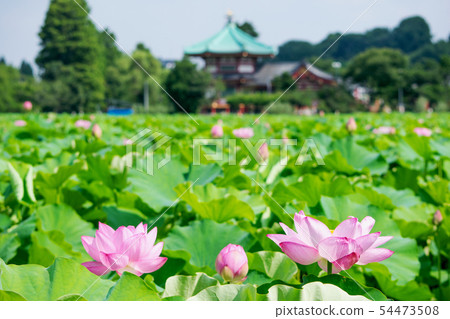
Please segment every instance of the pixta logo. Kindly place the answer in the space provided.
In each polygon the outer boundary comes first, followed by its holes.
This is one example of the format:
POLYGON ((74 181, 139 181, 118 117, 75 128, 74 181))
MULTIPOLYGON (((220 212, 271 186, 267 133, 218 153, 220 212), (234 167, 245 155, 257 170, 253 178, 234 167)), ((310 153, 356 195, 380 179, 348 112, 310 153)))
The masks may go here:
POLYGON ((132 168, 150 175, 154 174, 155 169, 160 169, 170 161, 171 155, 171 147, 169 142, 172 138, 159 132, 148 129, 144 129, 135 135, 127 142, 126 149, 126 157, 125 155, 126 166, 132 168), (157 152, 158 156, 154 156, 157 152))

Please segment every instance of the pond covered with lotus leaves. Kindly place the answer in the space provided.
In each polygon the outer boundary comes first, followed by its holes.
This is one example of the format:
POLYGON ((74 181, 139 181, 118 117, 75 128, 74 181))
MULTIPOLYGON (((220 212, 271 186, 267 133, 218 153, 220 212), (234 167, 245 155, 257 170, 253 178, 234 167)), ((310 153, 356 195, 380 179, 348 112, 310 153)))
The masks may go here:
POLYGON ((367 300, 448 300, 450 296, 448 265, 450 239, 449 203, 450 151, 450 114, 353 114, 354 124, 348 115, 327 115, 323 117, 300 117, 265 115, 255 123, 256 116, 194 116, 195 121, 184 115, 109 117, 104 115, 78 116, 48 114, 0 115, 0 300, 367 300))

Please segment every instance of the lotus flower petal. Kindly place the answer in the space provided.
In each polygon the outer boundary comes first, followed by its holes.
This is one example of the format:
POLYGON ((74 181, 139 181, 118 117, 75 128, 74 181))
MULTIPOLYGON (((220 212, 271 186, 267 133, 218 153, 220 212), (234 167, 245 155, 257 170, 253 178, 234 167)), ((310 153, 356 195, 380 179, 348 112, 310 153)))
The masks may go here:
POLYGON ((295 214, 294 219, 295 228, 296 228, 299 239, 303 242, 313 247, 317 247, 318 243, 323 239, 327 237, 331 236, 331 232, 327 226, 321 222, 313 218, 305 216, 304 212, 301 211, 297 214, 295 214))
POLYGON ((393 238, 393 236, 381 236, 379 237, 378 237, 374 244, 373 244, 371 248, 375 248, 384 244, 393 238))
POLYGON ((394 252, 388 249, 384 248, 373 248, 366 251, 362 254, 361 255, 357 264, 361 265, 365 265, 369 263, 382 261, 390 257, 394 252))
POLYGON ((333 233, 333 236, 338 237, 342 237, 355 238, 361 235, 361 226, 357 218, 350 218, 346 220, 345 220, 338 225, 333 233))
POLYGON ((318 261, 320 258, 318 251, 314 247, 303 245, 298 243, 290 242, 281 242, 280 246, 282 250, 289 258, 298 263, 304 265, 308 265, 318 261))
POLYGON ((101 276, 109 272, 110 270, 100 262, 92 261, 94 262, 86 262, 81 264, 86 267, 89 271, 99 276, 101 276))
POLYGON ((138 270, 139 272, 146 273, 150 273, 155 271, 162 267, 167 260, 167 258, 165 257, 156 257, 158 258, 144 259, 140 260, 134 265, 134 269, 138 270))
POLYGON ((373 227, 375 223, 375 219, 369 216, 367 216, 360 222, 361 226, 361 235, 365 235, 369 234, 373 227))
POLYGON ((379 232, 375 233, 368 234, 357 238, 356 239, 357 244, 361 247, 362 251, 365 251, 371 247, 376 241, 379 237, 381 233, 379 232))
POLYGON ((359 256, 362 252, 361 248, 354 239, 343 237, 328 237, 321 241, 318 246, 318 249, 320 256, 326 259, 331 262, 336 261, 354 252, 356 252, 359 256))

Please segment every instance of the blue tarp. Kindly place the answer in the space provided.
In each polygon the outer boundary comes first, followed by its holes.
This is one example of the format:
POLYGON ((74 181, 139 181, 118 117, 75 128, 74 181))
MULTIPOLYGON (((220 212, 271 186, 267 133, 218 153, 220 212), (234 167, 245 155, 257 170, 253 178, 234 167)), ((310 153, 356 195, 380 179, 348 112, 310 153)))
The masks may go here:
POLYGON ((108 108, 107 113, 108 115, 119 116, 123 116, 132 115, 134 112, 135 111, 131 108, 108 108))

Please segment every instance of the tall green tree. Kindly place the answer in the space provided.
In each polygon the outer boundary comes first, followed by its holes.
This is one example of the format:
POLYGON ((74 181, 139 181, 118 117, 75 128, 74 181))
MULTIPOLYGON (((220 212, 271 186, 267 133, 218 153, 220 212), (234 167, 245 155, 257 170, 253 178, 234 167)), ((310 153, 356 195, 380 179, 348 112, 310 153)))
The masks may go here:
POLYGON ((306 41, 289 41, 279 46, 279 52, 276 59, 282 61, 301 61, 306 58, 320 54, 316 46, 306 41))
POLYGON ((397 48, 401 49, 404 53, 410 53, 416 50, 421 47, 431 43, 431 36, 430 29, 426 21, 421 17, 419 16, 415 16, 402 20, 398 27, 393 30, 393 37, 397 48))
MULTIPOLYGON (((59 80, 58 85, 66 85, 73 96, 69 101, 73 101, 67 107, 72 111, 91 111, 104 101, 104 79, 102 69, 101 49, 97 30, 84 11, 73 0, 51 0, 44 23, 39 34, 41 41, 41 49, 35 61, 41 69, 41 75, 43 79, 52 82, 59 80), (59 78, 65 76, 70 73, 71 83, 59 78)), ((85 0, 78 0, 79 4, 88 12, 90 11, 85 0)))
POLYGON ((417 16, 403 19, 398 26, 392 30, 385 28, 375 28, 364 33, 353 33, 342 35, 339 33, 332 33, 316 45, 306 41, 292 40, 280 45, 277 60, 284 61, 299 61, 305 59, 310 59, 314 56, 318 56, 327 50, 324 57, 346 61, 369 48, 392 48, 399 49, 406 53, 421 56, 431 57, 439 60, 440 54, 448 50, 446 46, 446 41, 439 41, 441 43, 431 44, 431 36, 429 27, 426 21, 421 17, 417 16))
POLYGON ((18 104, 15 98, 16 90, 16 84, 20 78, 20 74, 17 69, 11 66, 4 64, 0 64, 0 86, 1 90, 0 99, 0 112, 10 112, 18 110, 18 104))
POLYGON ((405 70, 408 64, 408 57, 398 50, 386 48, 374 48, 361 53, 352 59, 349 64, 347 69, 346 76, 355 82, 362 83, 369 87, 379 96, 391 101, 397 97, 397 89, 405 86, 405 70))
POLYGON ((24 61, 22 61, 20 69, 20 73, 25 76, 33 76, 33 70, 31 66, 28 62, 24 61))
POLYGON ((115 34, 106 27, 106 31, 99 31, 99 36, 102 54, 102 66, 105 82, 105 100, 108 105, 113 105, 117 103, 122 103, 128 99, 128 90, 126 84, 129 78, 128 71, 131 61, 128 56, 127 56, 120 51, 115 42, 115 34))
MULTIPOLYGON (((181 61, 176 62, 175 66, 169 73, 165 82, 165 86, 170 95, 188 112, 196 112, 202 101, 204 100, 206 91, 212 82, 211 75, 203 70, 198 70, 195 64, 189 61, 188 57, 184 57, 181 61)), ((183 112, 176 103, 172 101, 175 106, 175 109, 179 112, 183 112)))
POLYGON ((157 84, 147 75, 150 74, 158 83, 162 81, 161 75, 162 71, 162 67, 160 61, 152 55, 150 49, 140 42, 136 47, 132 54, 134 61, 128 58, 129 67, 128 68, 128 78, 126 85, 128 92, 128 100, 135 103, 143 104, 144 96, 144 86, 148 85, 150 105, 160 102, 161 96, 161 91, 157 84))
POLYGON ((24 101, 29 100, 35 102, 35 96, 37 89, 37 83, 34 77, 21 74, 19 70, 12 66, 0 63, 0 112, 12 112, 23 111, 22 105, 24 101))

